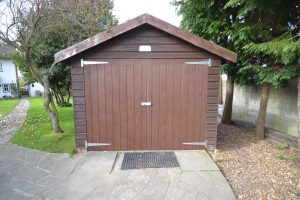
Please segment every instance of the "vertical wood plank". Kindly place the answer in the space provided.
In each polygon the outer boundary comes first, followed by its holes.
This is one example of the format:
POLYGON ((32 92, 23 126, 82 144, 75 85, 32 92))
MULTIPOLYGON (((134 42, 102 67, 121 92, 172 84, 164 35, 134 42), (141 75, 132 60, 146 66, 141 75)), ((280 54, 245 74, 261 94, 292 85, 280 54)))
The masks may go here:
MULTIPOLYGON (((152 109, 153 109, 152 107, 146 110, 147 116, 147 148, 148 150, 152 149, 152 109)), ((151 101, 153 104, 152 86, 152 67, 150 61, 147 61, 147 96, 147 101, 151 101)))
POLYGON ((166 119, 167 99, 167 89, 166 91, 167 84, 166 86, 167 78, 167 68, 166 64, 160 64, 159 66, 160 70, 159 75, 159 102, 160 106, 159 115, 159 149, 163 150, 166 149, 166 119))
POLYGON ((166 102, 167 100, 166 110, 167 114, 166 119, 166 149, 169 150, 173 149, 173 126, 172 128, 173 122, 173 112, 174 94, 174 72, 175 70, 173 65, 171 64, 167 64, 167 90, 166 95, 167 93, 167 97, 166 102))
POLYGON ((173 114, 173 125, 172 123, 173 131, 173 149, 180 149, 181 144, 180 143, 180 122, 181 94, 181 76, 182 66, 181 64, 177 64, 173 66, 174 68, 174 78, 173 82, 174 88, 174 95, 173 114))
MULTIPOLYGON (((141 145, 141 149, 147 149, 147 110, 151 109, 152 108, 145 107, 141 107, 141 111, 142 115, 141 116, 141 138, 142 142, 141 145)), ((147 96, 147 63, 145 62, 142 63, 142 68, 141 89, 141 101, 148 101, 147 96)))
POLYGON ((142 138, 141 135, 141 106, 140 104, 142 100, 141 97, 141 80, 142 68, 141 64, 137 63, 139 64, 134 64, 134 95, 135 101, 134 99, 135 104, 134 105, 135 109, 134 113, 135 117, 134 118, 135 124, 134 128, 135 132, 134 140, 135 144, 135 148, 136 150, 141 149, 142 138))
POLYGON ((99 131, 100 137, 100 141, 101 143, 105 143, 107 142, 106 131, 106 120, 105 97, 105 83, 104 79, 105 79, 104 65, 99 65, 97 66, 98 74, 98 95, 99 117, 99 125, 100 133, 99 131))
POLYGON ((120 108, 120 66, 116 64, 112 65, 112 71, 113 89, 113 123, 114 141, 114 149, 116 150, 120 150, 120 108))
POLYGON ((87 140, 88 142, 92 142, 92 137, 93 133, 92 128, 92 118, 91 113, 92 115, 91 108, 91 92, 90 75, 90 67, 88 66, 84 68, 85 80, 85 89, 86 105, 86 109, 87 127, 87 140))
POLYGON ((112 79, 112 68, 111 64, 107 65, 106 65, 104 69, 105 73, 105 78, 104 76, 105 82, 105 100, 106 118, 106 131, 107 143, 108 143, 112 144, 106 148, 109 150, 113 150, 114 148, 114 143, 113 120, 113 99, 112 92, 113 94, 112 79))
POLYGON ((90 71, 91 87, 96 89, 91 90, 91 99, 92 111, 91 109, 92 115, 92 119, 93 135, 92 142, 95 143, 99 143, 100 141, 100 136, 99 115, 99 106, 98 101, 99 99, 97 87, 98 85, 98 78, 97 67, 98 66, 94 65, 90 67, 90 71))
MULTIPOLYGON (((181 144, 188 141, 186 141, 187 135, 187 107, 188 101, 187 103, 188 97, 187 99, 188 76, 188 66, 183 64, 182 66, 181 79, 181 96, 180 115, 180 144, 181 144)), ((181 145, 181 149, 186 149, 186 145, 181 145)))
POLYGON ((152 70, 152 99, 153 103, 152 110, 152 141, 152 149, 154 150, 158 150, 159 148, 159 113, 160 109, 159 98, 159 83, 160 85, 159 78, 159 65, 155 64, 151 64, 152 70))
MULTIPOLYGON (((195 65, 191 65, 189 66, 188 67, 188 78, 187 99, 188 97, 187 106, 187 128, 186 141, 191 142, 195 142, 193 141, 194 129, 194 121, 195 103, 195 77, 196 69, 195 65)), ((189 145, 188 144, 187 149, 193 149, 193 146, 189 145)))
POLYGON ((134 112, 135 107, 134 100, 134 69, 133 64, 128 64, 126 65, 127 69, 127 104, 128 122, 128 139, 127 137, 128 143, 128 150, 134 150, 134 130, 134 123, 135 125, 134 112))
MULTIPOLYGON (((203 123, 201 120, 201 116, 206 114, 203 114, 202 111, 202 102, 203 104, 202 95, 202 89, 203 81, 202 83, 203 77, 203 67, 196 65, 196 71, 195 90, 195 104, 194 127, 195 129, 193 137, 193 141, 200 141, 201 134, 204 134, 202 129, 203 125, 203 123)), ((196 147, 193 149, 197 149, 196 147)))
POLYGON ((121 123, 121 131, 120 129, 121 135, 121 145, 120 149, 122 150, 126 150, 127 149, 128 131, 127 133, 128 129, 127 104, 127 70, 126 63, 124 66, 124 64, 120 66, 120 105, 121 123))

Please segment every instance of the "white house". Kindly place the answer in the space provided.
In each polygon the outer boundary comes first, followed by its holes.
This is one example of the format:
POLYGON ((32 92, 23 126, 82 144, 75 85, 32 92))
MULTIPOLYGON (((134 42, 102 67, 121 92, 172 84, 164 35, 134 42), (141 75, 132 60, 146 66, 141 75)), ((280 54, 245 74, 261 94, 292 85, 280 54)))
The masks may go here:
POLYGON ((44 92, 44 88, 40 83, 36 82, 35 83, 31 83, 27 85, 28 92, 30 97, 33 97, 42 96, 44 92))
POLYGON ((6 47, 0 47, 0 98, 11 97, 16 97, 17 95, 17 70, 15 66, 12 61, 12 56, 13 48, 8 46, 4 46, 6 47))

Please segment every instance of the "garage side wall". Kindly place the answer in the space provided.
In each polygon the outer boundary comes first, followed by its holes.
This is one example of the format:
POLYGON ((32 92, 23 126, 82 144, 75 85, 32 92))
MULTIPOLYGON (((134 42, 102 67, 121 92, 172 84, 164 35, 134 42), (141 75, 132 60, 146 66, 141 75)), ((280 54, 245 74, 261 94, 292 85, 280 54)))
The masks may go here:
POLYGON ((77 149, 84 149, 85 147, 85 142, 87 139, 87 134, 86 129, 87 131, 86 117, 85 96, 84 98, 85 91, 84 76, 84 72, 83 68, 80 63, 80 59, 75 59, 71 61, 72 70, 71 68, 72 82, 73 97, 74 111, 74 117, 75 133, 75 137, 76 145, 77 149))
POLYGON ((220 83, 220 60, 218 64, 218 62, 216 62, 215 66, 212 67, 208 69, 208 85, 207 114, 207 135, 206 135, 208 143, 208 150, 213 150, 216 148, 217 138, 217 126, 218 106, 219 97, 220 83))
POLYGON ((87 139, 87 131, 85 94, 84 71, 80 61, 83 57, 84 60, 103 59, 155 59, 205 59, 209 58, 213 60, 213 66, 208 69, 208 82, 207 93, 206 130, 205 130, 208 143, 208 149, 215 149, 217 137, 217 112, 218 106, 219 84, 220 78, 219 74, 220 58, 210 53, 192 45, 182 40, 154 28, 148 26, 144 26, 124 34, 123 35, 105 43, 98 47, 95 47, 73 58, 71 62, 72 68, 72 84, 74 103, 75 133, 76 145, 77 149, 83 149, 85 146, 85 142, 87 139), (138 47, 142 44, 152 45, 152 52, 139 52, 138 47))

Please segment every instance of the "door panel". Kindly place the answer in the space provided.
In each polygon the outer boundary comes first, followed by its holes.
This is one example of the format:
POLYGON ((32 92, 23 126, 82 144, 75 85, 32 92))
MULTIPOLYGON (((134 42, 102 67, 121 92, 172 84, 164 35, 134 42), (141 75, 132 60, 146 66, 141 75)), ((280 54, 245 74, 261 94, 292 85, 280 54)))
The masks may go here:
POLYGON ((144 80, 142 82, 142 75, 141 77, 142 71, 142 65, 134 64, 134 78, 133 76, 134 82, 134 138, 129 138, 129 140, 134 140, 134 145, 133 149, 142 149, 141 144, 142 136, 141 138, 142 129, 141 122, 143 121, 141 120, 142 114, 141 116, 142 108, 140 104, 142 101, 142 83, 144 80))
POLYGON ((142 150, 203 149, 203 146, 193 146, 183 145, 184 142, 201 142, 205 140, 206 124, 207 78, 207 66, 193 65, 185 65, 182 60, 175 62, 174 60, 152 59, 129 59, 127 60, 109 60, 109 64, 89 65, 84 66, 86 94, 86 113, 87 121, 88 143, 107 143, 112 145, 97 147, 89 147, 88 150, 142 150), (147 101, 152 102, 152 106, 141 106, 141 101, 147 101))
POLYGON ((203 146, 198 146, 184 145, 181 143, 198 142, 202 142, 205 140, 206 124, 206 110, 207 88, 207 82, 208 70, 207 66, 199 65, 186 65, 180 60, 177 64, 173 59, 171 64, 168 60, 158 60, 148 60, 148 66, 152 69, 148 69, 147 80, 151 88, 151 100, 153 105, 148 109, 152 111, 147 113, 147 116, 151 116, 151 122, 147 118, 147 124, 151 123, 151 130, 148 124, 147 135, 151 134, 151 149, 155 150, 176 149, 203 149, 203 146))
MULTIPOLYGON (((88 143, 106 143, 111 145, 98 147, 89 147, 88 150, 127 150, 142 149, 142 123, 146 124, 145 114, 143 117, 142 114, 142 108, 140 104, 142 100, 142 96, 146 96, 146 91, 142 90, 142 83, 146 83, 145 76, 142 77, 142 68, 146 69, 145 60, 129 60, 124 62, 116 61, 110 61, 109 64, 89 65, 84 66, 86 90, 86 107, 88 143)), ((143 133, 147 133, 145 129, 143 133)))

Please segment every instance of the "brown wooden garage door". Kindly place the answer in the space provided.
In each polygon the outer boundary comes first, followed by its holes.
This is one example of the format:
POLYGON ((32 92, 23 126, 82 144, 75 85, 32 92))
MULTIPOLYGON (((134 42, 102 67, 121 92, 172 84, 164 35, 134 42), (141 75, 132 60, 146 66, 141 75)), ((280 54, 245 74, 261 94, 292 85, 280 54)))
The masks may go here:
POLYGON ((206 122, 207 81, 208 73, 207 66, 199 65, 185 65, 185 60, 143 59, 130 60, 128 59, 120 60, 109 60, 108 64, 86 65, 84 67, 85 80, 87 129, 88 143, 93 144, 105 144, 108 146, 94 147, 89 147, 88 150, 156 150, 189 149, 203 149, 203 146, 197 146, 182 144, 193 142, 202 142, 205 140, 206 122), (151 106, 142 106, 141 102, 151 102, 151 106))

